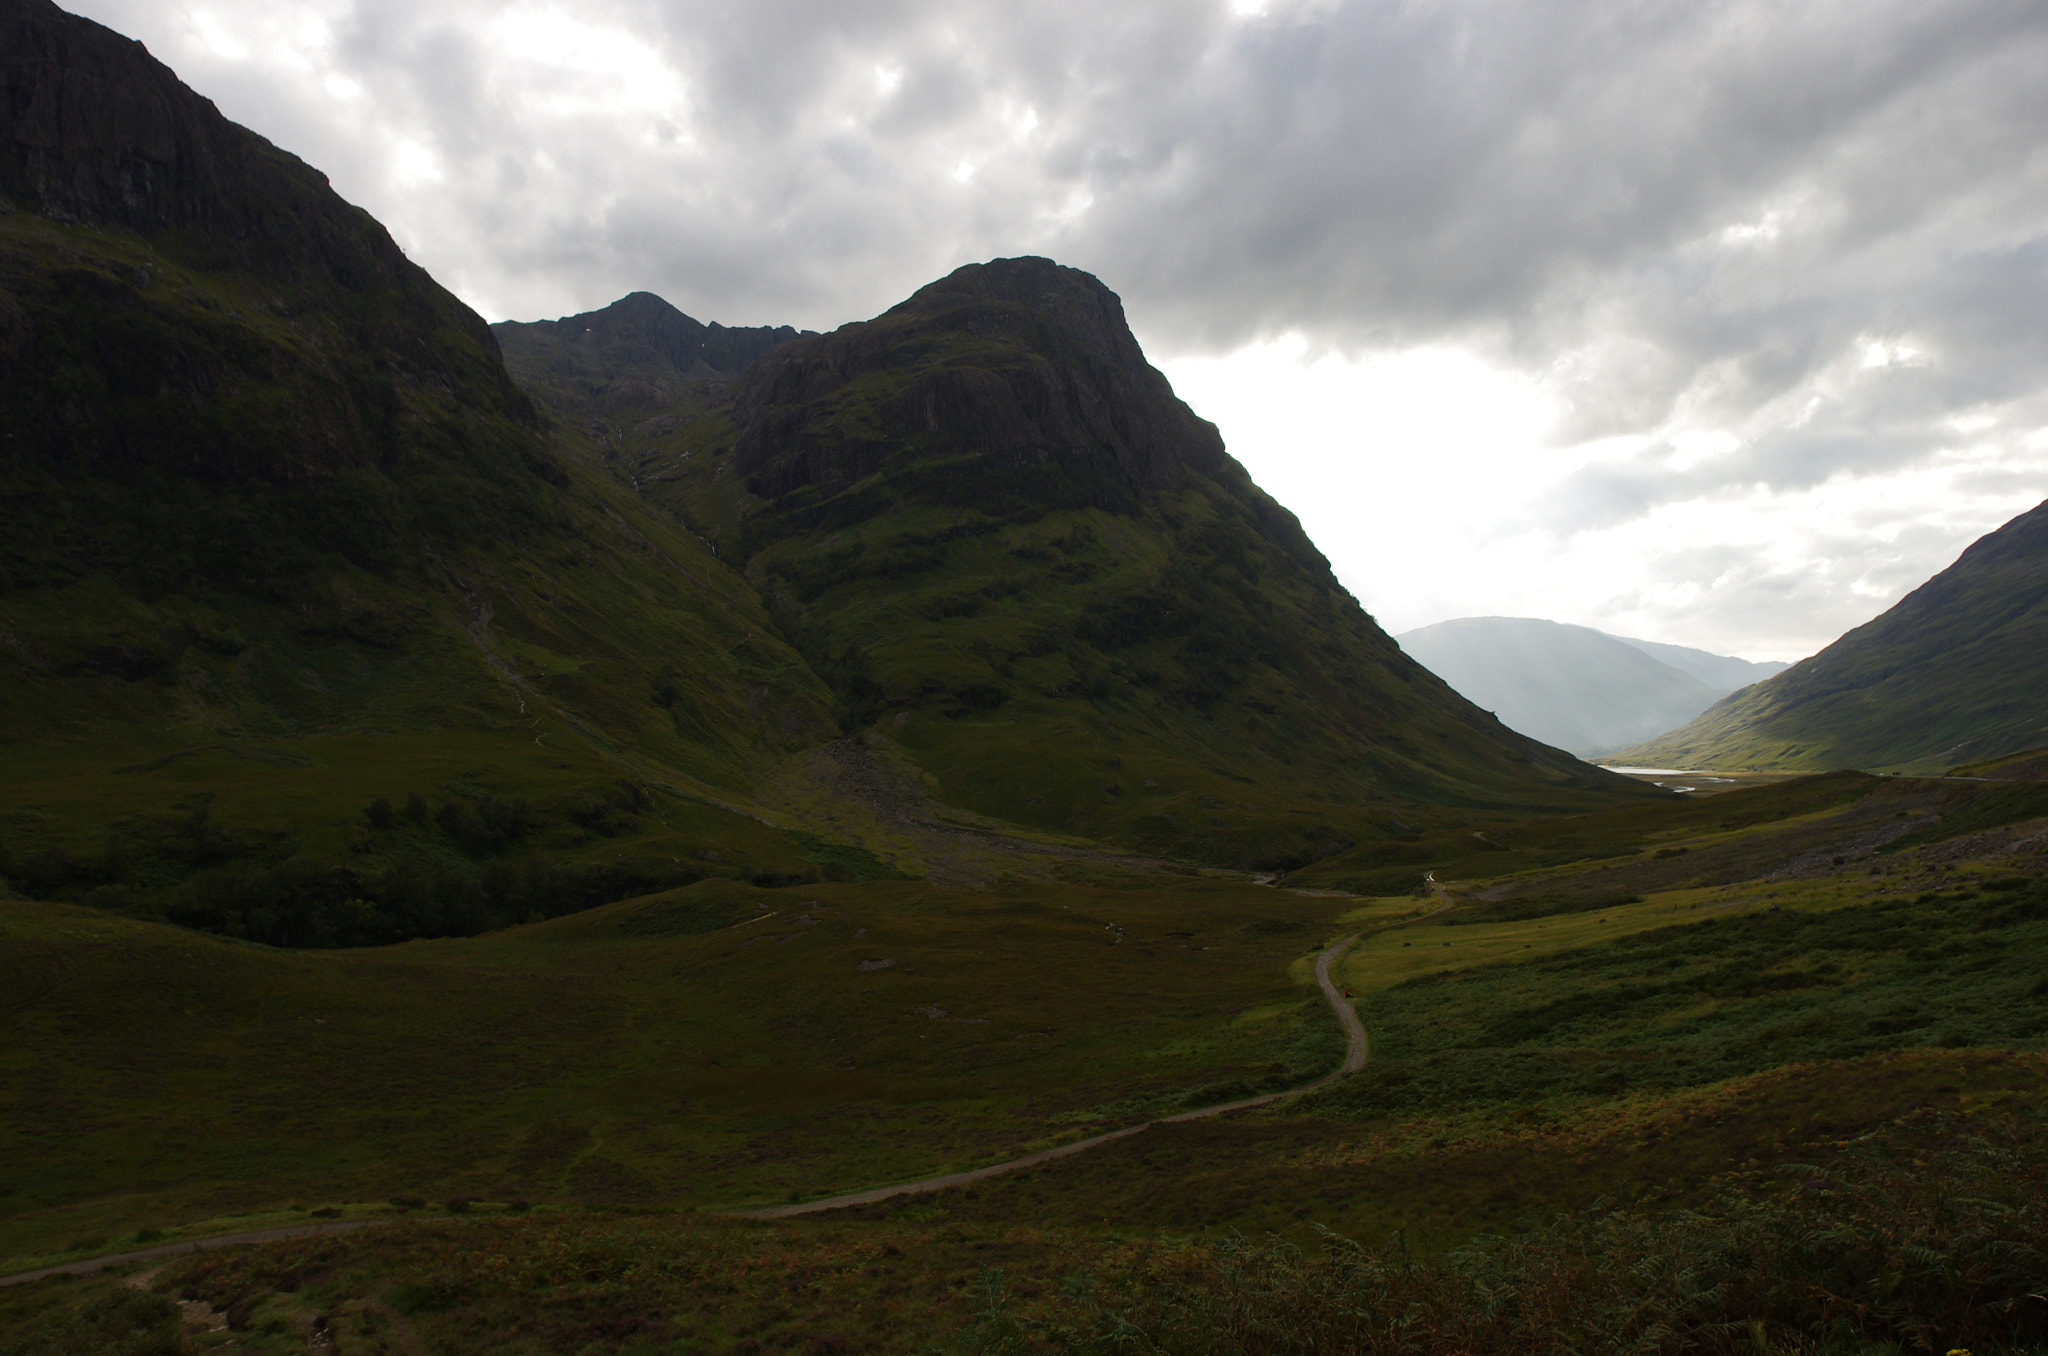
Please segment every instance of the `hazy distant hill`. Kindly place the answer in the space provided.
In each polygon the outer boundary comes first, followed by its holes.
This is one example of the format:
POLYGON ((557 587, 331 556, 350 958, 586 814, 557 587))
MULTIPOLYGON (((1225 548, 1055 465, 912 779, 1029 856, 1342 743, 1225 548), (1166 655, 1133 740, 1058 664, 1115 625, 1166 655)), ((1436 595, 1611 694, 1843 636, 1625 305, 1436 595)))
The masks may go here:
POLYGON ((1628 759, 1678 766, 1749 770, 1813 770, 1843 768, 1931 771, 2048 744, 2048 504, 2042 504, 1973 544, 1956 562, 1878 617, 1783 673, 1727 699, 1682 728, 1620 754, 1628 759))
POLYGON ((1635 647, 1668 665, 1690 675, 1721 696, 1784 671, 1790 664, 1780 661, 1752 661, 1688 647, 1617 636, 1613 638, 1635 647))
POLYGON ((1404 633, 1397 638, 1403 649, 1465 696, 1494 713, 1509 727, 1585 757, 1605 754, 1686 722, 1734 687, 1781 669, 1684 647, 1614 637, 1591 628, 1536 619, 1489 617, 1456 619, 1404 633))

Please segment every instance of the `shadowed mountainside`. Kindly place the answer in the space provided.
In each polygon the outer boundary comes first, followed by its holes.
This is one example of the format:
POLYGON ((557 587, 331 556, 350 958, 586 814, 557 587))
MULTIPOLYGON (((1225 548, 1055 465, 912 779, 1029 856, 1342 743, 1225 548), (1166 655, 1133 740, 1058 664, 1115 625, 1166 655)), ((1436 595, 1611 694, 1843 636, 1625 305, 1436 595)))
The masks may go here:
POLYGON ((1142 359, 1114 296, 1089 277, 1036 259, 963 270, 879 319, 826 336, 702 326, 643 293, 597 314, 506 330, 553 423, 512 382, 491 331, 304 164, 228 121, 133 42, 37 0, 0 0, 0 325, 6 533, 0 540, 0 876, 7 888, 289 945, 341 945, 475 931, 717 873, 776 883, 938 870, 976 883, 1100 853, 1086 839, 1219 866, 1281 868, 1475 807, 1510 815, 1645 793, 1502 729, 1406 660, 1335 584, 1319 554, 1142 359), (1017 843, 1017 825, 1064 841, 1017 843))
MULTIPOLYGON (((534 409, 509 382, 488 330, 300 164, 224 121, 131 42, 35 0, 0 0, 0 334, 0 1165, 0 1274, 318 1221, 379 1227, 0 1286, 0 1352, 806 1350, 1203 1348, 1256 1330, 1272 1349, 1338 1350, 1369 1321, 1428 1350, 1950 1348, 2036 1342, 2048 1179, 2036 1127, 2048 1076, 2048 800, 2035 753, 1983 766, 2002 781, 1824 776, 1684 799, 1616 778, 1503 728, 1400 652, 1143 358, 1100 282, 1039 259, 964 268, 871 322, 774 345, 738 373, 652 341, 687 332, 646 301, 582 369, 600 397, 634 365, 665 372, 644 420, 534 409), (1346 1050, 1306 960, 1317 950, 1371 1032, 1371 1064, 1269 1114, 1170 1124, 955 1191, 764 1229, 720 1214, 976 1168, 1322 1077, 1346 1050), (1301 1248, 1320 1226, 1404 1242, 1400 1253, 1301 1248), (1273 868, 1314 858, 1287 889, 1188 864, 1273 868)), ((1926 686, 2037 703, 2043 509, 1974 548, 1912 621, 1946 667, 1926 686)))
POLYGON ((0 187, 9 250, 0 311, 0 350, 8 358, 0 384, 13 455, 56 469, 83 464, 131 473, 160 469, 221 479, 281 481, 380 467, 422 456, 492 464, 489 475, 543 474, 546 466, 514 437, 536 420, 531 405, 507 378, 483 322, 408 260, 374 219, 335 196, 320 173, 225 118, 134 42, 41 0, 10 0, 0 8, 0 187), (234 278, 232 292, 196 305, 188 273, 234 278))
POLYGON ((0 413, 8 433, 0 459, 0 817, 0 878, 38 897, 86 900, 295 945, 469 930, 677 880, 713 854, 736 869, 804 870, 815 854, 749 809, 758 768, 833 733, 829 694, 782 639, 749 586, 615 480, 556 456, 482 320, 405 258, 383 229, 304 164, 223 118, 136 43, 39 0, 0 0, 0 413))
POLYGON ((1138 350, 1115 295, 1088 274, 1026 257, 964 267, 875 319, 774 347, 748 368, 730 396, 707 390, 678 402, 672 426, 647 426, 629 474, 754 582, 795 644, 836 693, 840 722, 916 768, 937 799, 994 819, 1114 841, 1151 852, 1271 870, 1301 864, 1359 837, 1398 832, 1403 804, 1524 809, 1635 792, 1501 726, 1405 657, 1340 586, 1293 516, 1262 492, 1138 350))
POLYGON ((1672 766, 1749 770, 1811 770, 1844 767, 1931 772, 2048 743, 2048 691, 2042 657, 2048 654, 2048 504, 2042 504, 1975 542, 1957 561, 1878 617, 1783 673, 1722 701, 1683 728, 1615 755, 1616 759, 1672 766))
POLYGON ((540 395, 558 416, 575 421, 609 450, 617 441, 616 423, 641 421, 675 404, 688 381, 734 376, 767 351, 799 336, 792 327, 732 327, 700 323, 653 294, 637 291, 600 310, 549 321, 501 322, 490 327, 523 385, 540 395))

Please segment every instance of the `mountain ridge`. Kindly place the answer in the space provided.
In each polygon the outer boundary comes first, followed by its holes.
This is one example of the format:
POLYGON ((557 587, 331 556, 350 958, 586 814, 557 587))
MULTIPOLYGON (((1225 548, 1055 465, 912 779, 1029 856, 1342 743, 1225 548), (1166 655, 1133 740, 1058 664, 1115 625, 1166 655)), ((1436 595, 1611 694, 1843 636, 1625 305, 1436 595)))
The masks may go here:
POLYGON ((15 890, 286 946, 363 945, 482 930, 715 875, 775 884, 930 875, 977 886, 1077 871, 1282 870, 1425 822, 1529 814, 1654 794, 1506 731, 1407 661, 1341 589, 1291 516, 1258 489, 1138 351, 1113 292, 1044 259, 971 267, 832 337, 700 325, 645 293, 586 317, 508 331, 525 371, 568 359, 568 385, 520 387, 494 332, 307 166, 227 120, 134 42, 35 0, 1 0, 0 309, 12 359, 0 377, 9 437, 0 467, 0 698, 0 876, 15 890), (614 381, 651 384, 602 409, 614 381))
POLYGON ((1043 830, 1106 834, 1127 848, 1285 869, 1315 842, 1340 842, 1329 810, 1283 788, 1312 768, 1332 800, 1357 806, 1407 795, 1477 806, 1593 790, 1579 761, 1509 732, 1406 659, 1342 589, 1293 516, 1263 493, 1136 347, 1114 293, 1090 276, 1040 258, 964 266, 875 318, 772 348, 730 388, 686 398, 620 469, 748 575, 809 661, 838 694, 841 724, 866 728, 933 780, 950 805, 1043 830), (1231 790, 1271 778, 1272 812, 1231 790), (1210 812, 1234 799, 1254 812, 1238 823, 1210 812), (1147 776, 1115 775, 1144 759, 1147 776))
POLYGON ((1600 756, 1680 725, 1711 705, 1729 689, 1712 685, 1699 675, 1740 674, 1749 662, 1681 647, 1634 641, 1587 627, 1530 618, 1477 617, 1455 619, 1408 631, 1394 638, 1404 649, 1470 699, 1495 712, 1509 727, 1590 758, 1600 756), (1666 661, 1659 651, 1675 651, 1687 668, 1666 661))
POLYGON ((1696 648, 1615 635, 1614 638, 1643 651, 1660 661, 1691 675, 1723 695, 1785 670, 1790 664, 1784 661, 1756 661, 1718 654, 1696 648))
POLYGON ((2041 684, 2040 656, 2048 653, 2048 503, 2043 503, 1975 541, 1954 562, 1877 617, 1782 673, 1725 699, 1682 728, 1617 754, 1616 758, 1732 770, 1787 771, 1853 766, 1869 770, 1930 772, 2048 744, 2048 687, 2041 684))
POLYGON ((497 322, 490 327, 508 361, 518 365, 528 386, 543 388, 556 411, 598 421, 643 415, 675 402, 678 382, 735 376, 769 349, 796 339, 800 333, 790 326, 730 327, 699 322, 651 292, 633 292, 604 308, 552 320, 497 322))

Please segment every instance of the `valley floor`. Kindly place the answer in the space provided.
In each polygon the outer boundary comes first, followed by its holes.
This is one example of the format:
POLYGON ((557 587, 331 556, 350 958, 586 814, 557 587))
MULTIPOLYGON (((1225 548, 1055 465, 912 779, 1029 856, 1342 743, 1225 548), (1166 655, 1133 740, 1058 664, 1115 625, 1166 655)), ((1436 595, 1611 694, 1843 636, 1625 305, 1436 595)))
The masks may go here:
POLYGON ((1479 835, 1448 896, 1360 898, 1201 879, 962 894, 915 881, 763 890, 718 881, 480 938, 353 953, 274 952, 64 906, 4 904, 7 1013, 5 1270, 320 1217, 368 1227, 11 1286, 0 1294, 0 1352, 84 1349, 89 1330, 271 1351, 1110 1350, 1119 1331, 1150 1351, 1702 1349, 2030 1349, 2048 1338, 2048 1307, 2027 1298, 2048 1254, 2048 1162, 2037 1127, 2048 1086, 2048 822, 2004 788, 1837 775, 1479 835), (1091 1150, 934 1191, 840 1204, 833 1193, 977 1168, 1138 1125, 1091 1150), (1370 1031, 1370 1063, 1276 1101, 1345 1062, 1346 1041, 1316 985, 1316 956, 1358 934, 1323 974, 1370 1031), (177 1338, 196 1305, 226 1326, 177 1338), (1257 1099, 1227 1115, 1188 1120, 1185 1111, 1257 1099))

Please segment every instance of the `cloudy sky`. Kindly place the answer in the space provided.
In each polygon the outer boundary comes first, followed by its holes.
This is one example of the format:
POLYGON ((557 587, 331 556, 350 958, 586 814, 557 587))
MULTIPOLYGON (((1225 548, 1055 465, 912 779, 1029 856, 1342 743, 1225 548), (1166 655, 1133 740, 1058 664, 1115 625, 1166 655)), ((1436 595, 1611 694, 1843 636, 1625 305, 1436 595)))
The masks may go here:
POLYGON ((1331 556, 1344 580, 1391 631, 1462 615, 1536 615, 1759 658, 1798 658, 1882 610, 1997 525, 2048 497, 2048 7, 2032 0, 925 0, 64 0, 69 7, 138 38, 230 115, 322 168, 442 281, 492 319, 554 317, 651 289, 700 319, 827 328, 871 315, 962 262, 1033 252, 1093 271, 1121 295, 1146 350, 1331 556))

